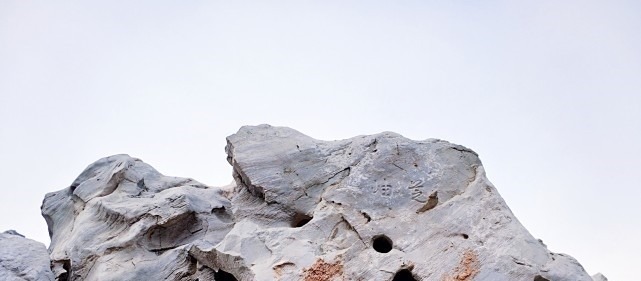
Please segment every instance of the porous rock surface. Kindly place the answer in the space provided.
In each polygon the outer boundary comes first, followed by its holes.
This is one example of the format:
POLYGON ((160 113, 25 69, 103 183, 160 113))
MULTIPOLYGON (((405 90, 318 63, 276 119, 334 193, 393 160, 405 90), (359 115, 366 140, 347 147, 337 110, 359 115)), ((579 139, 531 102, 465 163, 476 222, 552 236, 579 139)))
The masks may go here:
POLYGON ((0 280, 5 281, 23 281, 27 280, 42 281, 53 281, 54 277, 50 269, 48 254, 45 245, 41 243, 27 238, 13 230, 0 233, 0 280))
POLYGON ((164 176, 140 160, 124 155, 111 156, 93 163, 67 188, 47 195, 42 206, 52 240, 49 250, 53 272, 58 280, 415 280, 571 281, 592 280, 579 263, 568 255, 552 253, 520 224, 486 176, 477 154, 467 148, 436 139, 414 141, 389 132, 337 141, 318 141, 289 128, 262 125, 242 128, 227 139, 228 162, 233 166, 234 184, 225 188, 210 187, 189 179, 164 176))

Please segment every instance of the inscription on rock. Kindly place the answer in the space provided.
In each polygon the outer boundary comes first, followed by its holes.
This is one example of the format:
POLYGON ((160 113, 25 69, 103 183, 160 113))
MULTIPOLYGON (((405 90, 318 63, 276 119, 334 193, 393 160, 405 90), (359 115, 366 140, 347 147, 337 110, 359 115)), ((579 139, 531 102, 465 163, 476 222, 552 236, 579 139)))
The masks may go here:
MULTIPOLYGON (((410 181, 410 182, 407 188, 410 190, 412 199, 420 203, 424 203, 428 201, 428 197, 424 194, 424 179, 420 179, 415 181, 410 181)), ((393 184, 378 184, 371 187, 372 194, 379 194, 382 196, 391 197, 393 192, 393 184)))
POLYGON ((411 181, 409 187, 408 187, 411 191, 412 199, 418 202, 423 203, 427 202, 427 198, 423 195, 423 189, 422 191, 424 181, 422 180, 418 180, 416 181, 411 181))

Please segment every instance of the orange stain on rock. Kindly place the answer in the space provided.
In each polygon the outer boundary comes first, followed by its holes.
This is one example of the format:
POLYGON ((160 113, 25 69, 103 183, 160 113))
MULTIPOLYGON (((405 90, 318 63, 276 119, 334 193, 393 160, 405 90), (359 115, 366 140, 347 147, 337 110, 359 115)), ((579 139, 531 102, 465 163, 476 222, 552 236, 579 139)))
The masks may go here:
POLYGON ((321 259, 318 259, 312 266, 304 270, 304 281, 330 281, 339 276, 343 275, 343 266, 340 260, 334 263, 328 263, 321 259))
POLYGON ((480 265, 477 254, 471 250, 466 250, 463 255, 459 264, 455 269, 453 274, 442 279, 445 281, 471 281, 477 275, 479 271, 480 265))

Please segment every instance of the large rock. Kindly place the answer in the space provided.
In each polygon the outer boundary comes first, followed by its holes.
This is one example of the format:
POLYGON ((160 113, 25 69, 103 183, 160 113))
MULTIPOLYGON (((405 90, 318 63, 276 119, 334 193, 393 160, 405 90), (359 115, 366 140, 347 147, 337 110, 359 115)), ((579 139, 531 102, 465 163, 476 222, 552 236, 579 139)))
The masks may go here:
POLYGON ((48 224, 51 237, 50 252, 53 272, 58 280, 194 280, 202 274, 211 275, 211 270, 202 267, 189 255, 188 250, 196 240, 217 244, 233 226, 230 203, 222 194, 222 190, 211 188, 190 179, 163 176, 150 166, 137 159, 124 155, 116 155, 99 160, 88 167, 68 188, 46 195, 41 211, 48 224))
POLYGON ((464 147, 439 140, 412 141, 394 133, 384 133, 331 142, 315 140, 292 129, 263 125, 241 128, 239 132, 229 137, 226 149, 236 183, 229 189, 208 187, 192 180, 164 176, 139 160, 123 155, 108 157, 89 166, 69 188, 47 195, 42 207, 52 238, 50 249, 53 269, 58 280, 219 280, 467 280, 588 281, 592 280, 577 261, 567 255, 552 253, 519 223, 486 176, 477 154, 464 147))
POLYGON ((51 281, 55 279, 50 269, 50 263, 45 245, 39 242, 26 238, 13 230, 10 230, 0 234, 0 280, 5 281, 51 281))

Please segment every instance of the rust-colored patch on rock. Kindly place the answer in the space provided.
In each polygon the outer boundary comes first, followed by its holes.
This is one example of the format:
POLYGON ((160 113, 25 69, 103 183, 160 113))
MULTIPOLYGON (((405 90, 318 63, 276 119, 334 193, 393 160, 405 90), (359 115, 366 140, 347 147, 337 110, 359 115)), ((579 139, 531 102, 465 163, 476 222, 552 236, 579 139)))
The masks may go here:
POLYGON ((340 260, 333 263, 328 263, 321 259, 318 259, 312 266, 304 270, 304 281, 330 281, 334 279, 334 278, 343 274, 343 266, 340 260))
POLYGON ((477 254, 471 250, 466 250, 463 255, 459 264, 455 269, 454 273, 450 276, 447 276, 442 280, 447 281, 471 281, 478 274, 480 266, 477 254))

